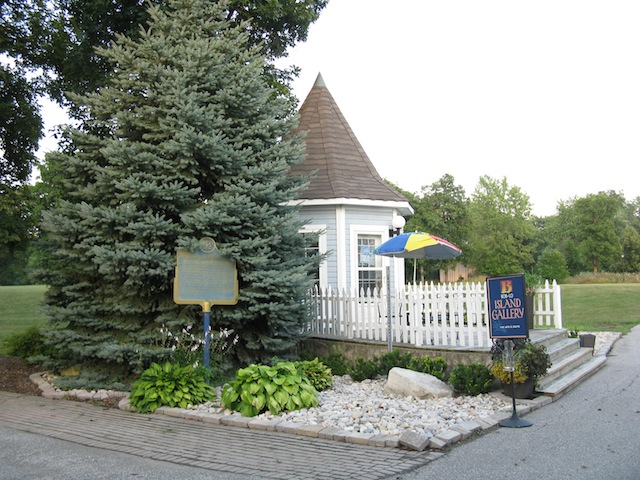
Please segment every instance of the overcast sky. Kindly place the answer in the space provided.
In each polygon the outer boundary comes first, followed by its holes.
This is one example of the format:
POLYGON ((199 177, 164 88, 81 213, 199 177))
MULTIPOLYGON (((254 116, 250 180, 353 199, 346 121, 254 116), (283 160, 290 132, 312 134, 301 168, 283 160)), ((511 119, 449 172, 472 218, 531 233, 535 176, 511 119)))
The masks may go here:
MULTIPOLYGON (((295 47, 284 64, 298 64, 303 72, 293 85, 296 96, 303 102, 319 73, 381 176, 414 193, 449 173, 470 197, 482 174, 497 179, 506 177, 510 185, 518 186, 531 198, 534 215, 554 215, 558 201, 609 190, 622 192, 629 201, 640 195, 640 0, 541 0, 537 1, 419 0, 331 0, 317 22, 310 27, 308 41, 295 47)), ((49 127, 62 121, 48 110, 45 119, 49 127)), ((53 149, 50 140, 42 146, 43 150, 53 149)))
POLYGON ((514 1, 353 0, 331 0, 317 22, 311 26, 307 42, 296 47, 286 61, 302 67, 302 74, 294 85, 294 93, 303 102, 320 71, 332 95, 381 176, 412 192, 450 173, 470 197, 482 174, 498 179, 506 177, 510 185, 518 186, 531 198, 534 215, 554 215, 558 201, 606 190, 622 192, 629 201, 640 194, 640 1, 514 1))

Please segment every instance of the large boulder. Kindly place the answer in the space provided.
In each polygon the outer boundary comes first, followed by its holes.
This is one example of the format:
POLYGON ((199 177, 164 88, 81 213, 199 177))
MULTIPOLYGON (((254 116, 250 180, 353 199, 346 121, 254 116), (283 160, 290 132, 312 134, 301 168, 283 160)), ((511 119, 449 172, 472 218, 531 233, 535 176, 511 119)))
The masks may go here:
POLYGON ((397 367, 393 367, 389 372, 387 382, 384 388, 384 394, 391 396, 411 396, 417 399, 425 399, 434 398, 453 397, 454 392, 452 387, 434 376, 424 373, 397 367))

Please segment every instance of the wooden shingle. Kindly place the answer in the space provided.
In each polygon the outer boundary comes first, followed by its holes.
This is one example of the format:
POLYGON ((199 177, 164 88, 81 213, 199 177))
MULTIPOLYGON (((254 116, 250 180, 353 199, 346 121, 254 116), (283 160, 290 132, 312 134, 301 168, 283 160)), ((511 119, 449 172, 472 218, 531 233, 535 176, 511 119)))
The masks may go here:
POLYGON ((301 107, 299 113, 300 117, 299 124, 294 133, 306 131, 306 159, 292 168, 291 173, 295 175, 306 175, 312 172, 316 172, 307 189, 300 194, 299 199, 337 199, 341 198, 407 202, 406 198, 384 182, 374 167, 336 103, 319 74, 313 87, 301 107))

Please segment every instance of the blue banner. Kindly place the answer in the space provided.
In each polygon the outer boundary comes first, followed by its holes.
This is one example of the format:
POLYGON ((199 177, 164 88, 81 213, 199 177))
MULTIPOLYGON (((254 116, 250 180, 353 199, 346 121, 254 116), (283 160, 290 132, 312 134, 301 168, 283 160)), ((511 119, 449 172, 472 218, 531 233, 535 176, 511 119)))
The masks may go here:
POLYGON ((525 310, 525 284, 524 275, 513 275, 501 277, 493 277, 487 278, 487 305, 489 318, 490 338, 528 338, 528 333, 525 310))

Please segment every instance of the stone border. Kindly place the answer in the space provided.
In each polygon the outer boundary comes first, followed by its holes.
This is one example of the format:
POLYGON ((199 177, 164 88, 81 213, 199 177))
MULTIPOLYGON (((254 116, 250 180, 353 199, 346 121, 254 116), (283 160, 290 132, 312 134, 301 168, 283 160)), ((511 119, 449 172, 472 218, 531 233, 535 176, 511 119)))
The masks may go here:
MULTIPOLYGON (((486 417, 480 417, 473 421, 466 421, 458 424, 443 432, 431 437, 423 434, 407 431, 400 435, 367 434, 342 430, 336 427, 325 427, 321 425, 310 425, 274 418, 270 419, 251 417, 243 417, 240 413, 224 414, 222 407, 218 413, 201 412, 197 410, 176 408, 163 406, 155 410, 156 414, 213 424, 268 431, 273 431, 354 444, 379 447, 404 448, 420 451, 428 449, 439 450, 468 438, 476 432, 485 431, 497 426, 499 422, 511 416, 511 412, 498 412, 486 417)), ((43 377, 47 372, 31 374, 30 379, 37 384, 45 398, 87 401, 103 401, 109 399, 119 399, 118 408, 127 411, 136 411, 129 403, 129 393, 115 390, 100 390, 94 391, 78 390, 64 391, 56 389, 43 377)), ((518 413, 523 414, 550 402, 552 397, 541 397, 535 400, 518 400, 529 404, 516 406, 518 413)), ((510 402, 511 398, 495 391, 490 394, 500 398, 506 402, 510 402)))
MULTIPOLYGON (((511 417, 512 411, 497 412, 489 416, 480 417, 475 420, 462 422, 441 433, 431 437, 418 433, 407 431, 400 435, 369 434, 345 431, 335 427, 325 427, 321 425, 308 425, 276 418, 270 419, 251 417, 244 417, 237 412, 231 414, 202 412, 196 410, 166 407, 159 407, 154 413, 177 418, 199 421, 205 423, 268 431, 274 431, 303 436, 355 444, 379 447, 404 448, 420 451, 428 449, 440 450, 470 437, 475 434, 489 430, 497 426, 500 421, 511 417)), ((550 397, 541 396, 531 400, 517 400, 520 404, 516 406, 517 414, 522 415, 548 404, 554 400, 550 397)), ((134 410, 129 406, 128 397, 120 401, 119 408, 126 410, 134 410)), ((511 402, 511 398, 495 391, 490 394, 507 402, 511 402)))
MULTIPOLYGON (((419 451, 428 449, 441 450, 458 442, 497 427, 499 422, 512 416, 512 410, 497 412, 489 416, 479 417, 474 420, 462 422, 432 437, 414 432, 407 431, 400 435, 368 434, 341 430, 336 427, 325 427, 321 425, 308 425, 284 420, 277 418, 270 419, 251 417, 244 417, 238 413, 227 414, 221 413, 212 413, 195 410, 167 407, 160 407, 153 413, 207 423, 259 430, 271 431, 362 445, 381 447, 404 448, 419 451)), ((73 399, 87 401, 102 401, 108 399, 119 399, 118 407, 122 410, 136 411, 129 403, 129 393, 112 390, 87 391, 83 390, 62 391, 54 388, 43 376, 46 372, 31 374, 30 379, 39 386, 43 397, 55 399, 73 399)), ((541 395, 533 399, 517 399, 516 411, 518 415, 525 415, 559 399, 562 395, 553 397, 541 395)), ((620 333, 612 336, 600 349, 599 355, 607 355, 616 341, 621 337, 620 333)), ((512 398, 494 390, 489 394, 511 405, 512 398)))
POLYGON ((113 390, 94 390, 90 391, 78 389, 67 391, 57 389, 43 377, 49 372, 39 372, 30 375, 30 380, 36 384, 39 388, 43 397, 51 399, 65 399, 85 401, 103 401, 111 399, 121 400, 128 397, 130 393, 113 390))

